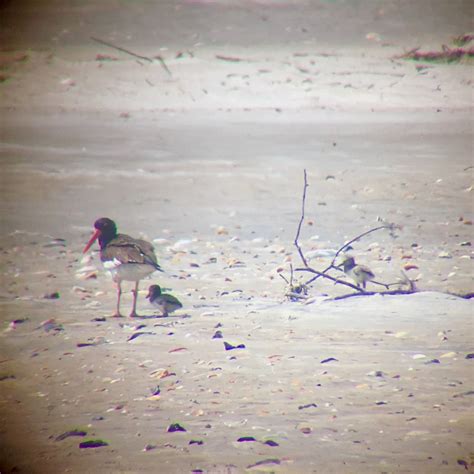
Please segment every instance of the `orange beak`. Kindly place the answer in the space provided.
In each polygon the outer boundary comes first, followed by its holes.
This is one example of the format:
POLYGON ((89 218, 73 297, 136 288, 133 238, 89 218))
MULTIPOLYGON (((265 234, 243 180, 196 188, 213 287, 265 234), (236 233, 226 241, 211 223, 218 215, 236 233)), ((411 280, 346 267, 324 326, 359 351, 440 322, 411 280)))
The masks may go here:
POLYGON ((83 251, 83 253, 86 253, 92 245, 98 238, 100 236, 101 232, 99 229, 97 229, 92 236, 86 245, 83 251))

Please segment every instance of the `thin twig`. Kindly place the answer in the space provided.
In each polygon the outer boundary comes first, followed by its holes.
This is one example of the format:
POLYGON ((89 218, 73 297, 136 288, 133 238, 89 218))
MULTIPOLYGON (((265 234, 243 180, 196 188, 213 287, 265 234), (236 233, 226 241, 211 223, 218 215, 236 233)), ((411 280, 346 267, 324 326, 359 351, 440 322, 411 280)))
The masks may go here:
POLYGON ((215 55, 216 58, 220 60, 231 62, 240 62, 244 60, 244 59, 237 57, 228 56, 220 55, 215 55))
POLYGON ((317 271, 313 272, 315 273, 315 276, 312 277, 303 284, 308 285, 309 285, 320 277, 327 276, 327 272, 331 269, 341 270, 337 267, 332 265, 330 266, 329 266, 322 271, 321 272, 317 271))
MULTIPOLYGON (((301 229, 305 218, 305 213, 306 193, 308 186, 306 169, 304 169, 304 184, 301 207, 301 214, 297 229, 296 235, 294 240, 294 244, 303 263, 304 267, 294 269, 290 263, 291 278, 290 276, 290 287, 293 288, 293 272, 308 272, 314 275, 302 285, 305 287, 320 277, 331 280, 335 283, 350 287, 358 292, 355 294, 365 295, 374 294, 374 292, 369 292, 362 288, 349 282, 328 275, 327 272, 332 269, 339 270, 341 269, 335 265, 338 256, 352 244, 371 233, 384 229, 389 229, 392 231, 397 227, 393 224, 385 224, 368 230, 358 235, 342 245, 336 252, 330 264, 324 270, 320 271, 314 269, 310 267, 299 243, 299 238, 301 233, 301 229)), ((388 284, 377 282, 372 282, 385 287, 389 291, 378 293, 381 294, 408 294, 416 291, 412 282, 404 275, 406 281, 410 283, 410 290, 398 290, 390 291, 388 284), (407 293, 399 293, 405 291, 407 293)), ((280 275, 286 282, 287 279, 280 275)))
POLYGON ((350 245, 371 233, 383 229, 389 229, 393 230, 395 226, 392 224, 385 224, 380 226, 373 228, 360 234, 349 241, 339 248, 335 254, 330 264, 323 270, 317 275, 313 277, 305 283, 307 285, 313 282, 332 269, 338 269, 334 264, 341 252, 348 248, 350 245))
POLYGON ((359 293, 351 293, 343 295, 337 296, 333 298, 326 299, 325 301, 335 301, 349 298, 359 296, 368 296, 379 295, 384 296, 403 295, 414 294, 417 290, 389 290, 391 291, 373 292, 374 291, 359 293))
POLYGON ((103 40, 99 38, 91 37, 92 40, 99 43, 109 47, 125 53, 135 57, 139 59, 145 60, 149 62, 154 62, 151 58, 137 54, 131 51, 108 42, 103 40))
POLYGON ((170 77, 172 77, 172 74, 170 70, 166 64, 165 61, 162 56, 158 55, 156 57, 165 71, 167 72, 170 77))
MULTIPOLYGON (((307 267, 303 268, 298 268, 294 270, 297 271, 304 271, 315 274, 317 276, 313 277, 313 281, 316 277, 322 277, 330 280, 337 284, 341 284, 352 288, 362 293, 366 293, 367 292, 363 289, 349 282, 335 278, 329 275, 322 272, 317 271, 310 267, 307 267)), ((306 282, 305 285, 308 285, 308 282, 306 282)))
POLYGON ((298 242, 301 230, 305 215, 305 211, 306 191, 308 186, 306 169, 304 169, 304 186, 302 199, 301 214, 300 220, 297 229, 296 235, 294 240, 294 244, 296 247, 305 267, 309 267, 308 263, 306 259, 298 242))
POLYGON ((389 290, 390 286, 391 285, 393 286, 393 284, 389 284, 385 284, 385 283, 374 280, 370 280, 371 283, 377 285, 382 286, 386 288, 386 290, 389 290))
POLYGON ((290 283, 286 277, 280 273, 277 274, 287 283, 287 285, 291 286, 290 285, 290 283))
POLYGON ((410 279, 406 273, 402 270, 401 269, 402 281, 401 283, 404 283, 408 285, 410 290, 414 292, 415 290, 416 292, 416 286, 414 281, 410 279))
MULTIPOLYGON (((150 62, 153 62, 153 59, 149 57, 140 55, 133 52, 129 50, 113 44, 103 40, 99 38, 91 37, 92 40, 109 47, 125 53, 137 58, 143 60, 150 62)), ((166 64, 163 58, 159 55, 155 57, 160 63, 163 68, 168 74, 172 78, 172 73, 166 64)))
POLYGON ((376 231, 383 229, 393 229, 395 225, 391 224, 386 224, 379 226, 362 233, 344 244, 336 253, 332 260, 331 265, 333 265, 340 253, 357 241, 369 234, 376 231))

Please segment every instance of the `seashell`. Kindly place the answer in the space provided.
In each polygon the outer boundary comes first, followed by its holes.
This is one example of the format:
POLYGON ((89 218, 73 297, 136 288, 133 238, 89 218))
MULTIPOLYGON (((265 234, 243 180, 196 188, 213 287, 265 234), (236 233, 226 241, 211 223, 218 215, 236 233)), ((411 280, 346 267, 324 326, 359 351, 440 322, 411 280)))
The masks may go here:
POLYGON ((81 259, 80 263, 83 265, 87 265, 93 260, 93 256, 90 254, 85 254, 81 259))
POLYGON ((61 85, 71 86, 71 87, 76 85, 76 82, 71 78, 64 78, 66 79, 62 79, 60 82, 61 85))
POLYGON ((451 259, 452 257, 448 252, 444 251, 443 251, 438 254, 438 258, 442 258, 451 259))
POLYGON ((263 444, 273 447, 279 446, 280 445, 276 442, 270 439, 267 440, 262 442, 263 444))
POLYGON ((313 430, 313 429, 310 424, 305 423, 301 423, 297 425, 297 428, 301 433, 306 434, 311 434, 313 430))
POLYGON ((457 354, 456 352, 450 351, 452 352, 448 352, 441 355, 440 358, 452 358, 456 356, 457 354))
POLYGON ((167 432, 171 433, 174 432, 186 432, 186 429, 178 423, 174 423, 168 426, 167 432))
POLYGON ((170 244, 170 241, 168 239, 164 238, 156 238, 152 240, 153 243, 157 245, 162 245, 162 246, 170 244))
POLYGON ((100 302, 93 300, 95 301, 91 301, 85 305, 85 308, 96 308, 101 306, 101 304, 100 302))
POLYGON ((68 431, 64 433, 63 433, 55 438, 55 441, 61 441, 69 437, 78 436, 86 436, 88 432, 84 431, 75 429, 74 430, 68 431))
POLYGON ((171 248, 174 250, 182 250, 185 248, 190 246, 193 242, 193 240, 189 239, 180 239, 173 244, 171 248))
POLYGON ((108 446, 108 443, 102 440, 98 439, 99 440, 88 440, 84 442, 80 443, 79 447, 80 449, 95 448, 106 446, 108 446))
POLYGON ((381 41, 381 37, 378 33, 374 32, 371 32, 366 34, 366 39, 370 41, 380 42, 381 41))
POLYGON ((217 226, 216 233, 218 235, 228 235, 229 233, 229 231, 223 226, 219 226, 218 228, 217 226))
MULTIPOLYGON (((201 440, 197 440, 193 439, 191 440, 190 440, 188 444, 191 445, 203 445, 204 443, 205 442, 201 440)), ((195 472, 197 471, 192 471, 195 472)))
POLYGON ((245 436, 237 439, 237 442, 253 442, 257 441, 254 437, 250 436, 245 436))
POLYGON ((316 249, 318 250, 313 250, 306 253, 306 258, 309 259, 320 257, 324 258, 327 257, 331 257, 335 256, 337 250, 333 249, 316 249))
POLYGON ((176 376, 176 374, 177 373, 171 372, 167 369, 159 369, 152 371, 149 375, 150 377, 160 379, 165 378, 171 376, 176 376))
POLYGON ((95 279, 97 278, 99 273, 98 270, 95 269, 95 270, 85 273, 77 273, 76 276, 78 279, 84 281, 90 279, 95 279))
POLYGON ((87 265, 83 267, 82 267, 75 272, 78 273, 85 273, 96 270, 98 269, 93 265, 87 265))

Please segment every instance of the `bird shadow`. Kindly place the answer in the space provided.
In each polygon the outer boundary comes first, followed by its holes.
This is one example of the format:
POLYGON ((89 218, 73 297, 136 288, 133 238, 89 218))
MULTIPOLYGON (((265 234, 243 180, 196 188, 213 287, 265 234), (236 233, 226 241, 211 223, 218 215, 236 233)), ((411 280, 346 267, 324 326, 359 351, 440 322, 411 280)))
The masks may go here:
POLYGON ((186 314, 175 314, 166 316, 162 314, 144 315, 137 315, 132 319, 140 319, 144 320, 153 319, 184 319, 191 318, 191 316, 192 315, 184 313, 186 314))

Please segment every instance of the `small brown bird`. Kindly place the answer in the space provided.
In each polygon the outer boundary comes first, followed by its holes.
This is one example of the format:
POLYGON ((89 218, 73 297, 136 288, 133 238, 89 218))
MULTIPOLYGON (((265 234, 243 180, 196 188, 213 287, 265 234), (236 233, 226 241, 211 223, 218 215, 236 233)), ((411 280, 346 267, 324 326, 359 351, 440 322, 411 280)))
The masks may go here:
POLYGON ((346 255, 342 262, 344 273, 352 279, 358 287, 366 288, 366 284, 368 281, 372 281, 375 277, 374 273, 367 266, 356 264, 353 256, 346 255))
POLYGON ((120 308, 120 301, 122 292, 121 285, 121 281, 135 281, 135 288, 133 291, 133 306, 130 317, 137 317, 136 309, 139 281, 155 271, 163 271, 157 262, 153 247, 149 242, 142 240, 133 238, 127 235, 117 233, 116 223, 108 218, 100 218, 94 222, 95 231, 83 251, 83 254, 87 252, 94 242, 98 239, 100 248, 100 257, 104 267, 111 272, 113 280, 117 283, 117 303, 115 317, 121 317, 120 308))
POLYGON ((159 309, 164 317, 168 317, 169 313, 171 313, 178 309, 182 308, 182 304, 177 298, 170 294, 162 293, 160 285, 150 285, 147 297, 152 305, 159 309))

